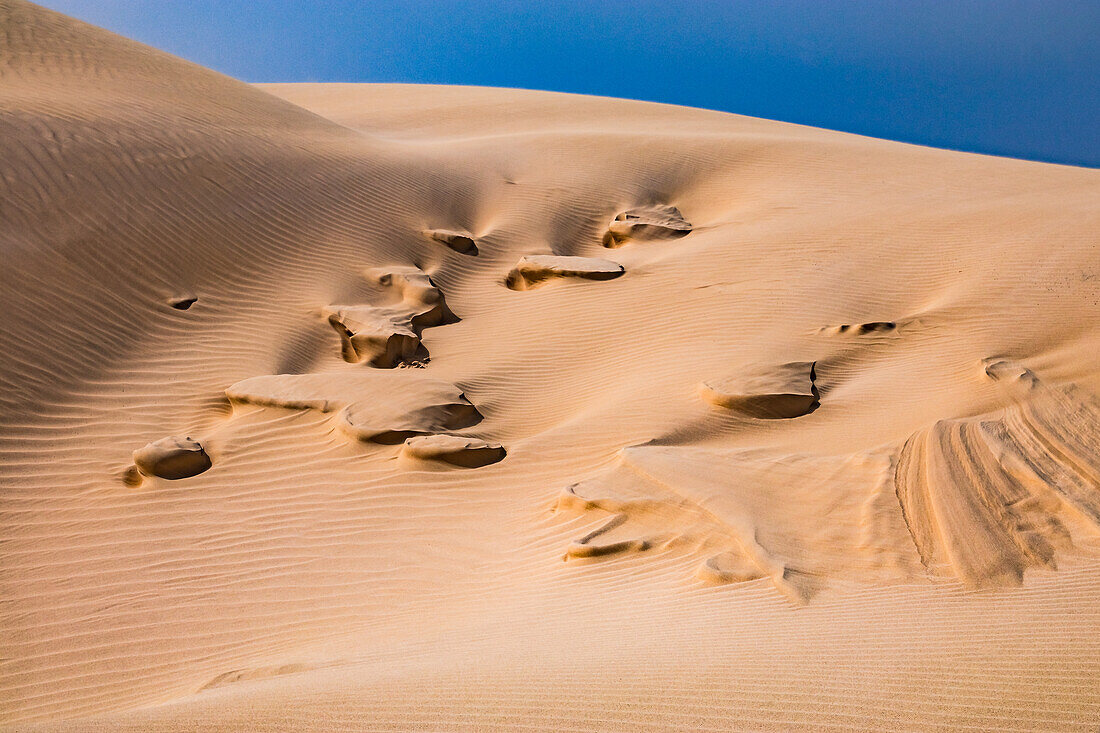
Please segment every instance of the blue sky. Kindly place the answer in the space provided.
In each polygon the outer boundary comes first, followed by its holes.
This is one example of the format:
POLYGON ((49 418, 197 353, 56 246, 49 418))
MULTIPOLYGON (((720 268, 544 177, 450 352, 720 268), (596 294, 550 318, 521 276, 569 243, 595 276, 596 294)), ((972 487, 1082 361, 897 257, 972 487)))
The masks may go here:
POLYGON ((44 0, 43 4, 247 81, 408 82, 518 87, 604 95, 704 107, 940 147, 1100 167, 1100 0, 331 0, 44 0))

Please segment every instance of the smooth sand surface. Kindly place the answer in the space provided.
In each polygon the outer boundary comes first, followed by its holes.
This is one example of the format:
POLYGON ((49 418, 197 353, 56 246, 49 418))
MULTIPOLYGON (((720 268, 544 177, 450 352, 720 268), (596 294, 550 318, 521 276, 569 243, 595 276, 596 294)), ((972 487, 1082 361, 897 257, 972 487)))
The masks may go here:
POLYGON ((1100 708, 1100 171, 941 151, 703 110, 541 92, 397 85, 247 85, 18 0, 0 0, 0 722, 11 729, 132 731, 977 729, 1096 730, 1100 708), (526 260, 523 289, 508 288, 509 274, 526 260))

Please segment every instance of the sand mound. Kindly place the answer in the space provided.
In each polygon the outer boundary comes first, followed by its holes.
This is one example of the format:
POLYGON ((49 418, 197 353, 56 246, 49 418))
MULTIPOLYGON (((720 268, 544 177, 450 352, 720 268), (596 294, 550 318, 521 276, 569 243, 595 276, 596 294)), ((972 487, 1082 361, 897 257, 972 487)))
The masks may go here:
POLYGON ((188 437, 166 437, 134 451, 133 456, 134 464, 140 473, 146 476, 175 480, 192 477, 209 469, 212 465, 210 458, 200 443, 188 437))
POLYGON ((947 152, 688 108, 516 90, 388 85, 246 85, 18 0, 0 0, 0 530, 0 725, 74 731, 1031 729, 1091 730, 1100 716, 1100 529, 1098 171, 947 152), (630 273, 611 283, 570 281, 519 294, 501 286, 509 267, 534 252, 591 259, 609 253, 630 273))

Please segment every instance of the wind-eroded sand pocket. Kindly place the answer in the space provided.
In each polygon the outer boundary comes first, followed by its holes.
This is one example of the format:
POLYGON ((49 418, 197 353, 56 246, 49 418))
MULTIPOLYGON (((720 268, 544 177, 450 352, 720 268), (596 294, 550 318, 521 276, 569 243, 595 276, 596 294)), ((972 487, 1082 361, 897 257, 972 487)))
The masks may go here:
POLYGON ((477 256, 479 252, 475 239, 469 232, 441 229, 433 229, 422 232, 429 238, 444 245, 461 254, 472 256, 477 256))
POLYGON ((409 438, 402 449, 402 456, 412 460, 441 462, 464 468, 477 468, 499 462, 506 456, 506 450, 501 446, 478 439, 451 435, 433 435, 409 438))
POLYGON ((815 384, 816 376, 816 362, 792 362, 790 363, 749 368, 737 376, 704 382, 699 388, 699 395, 710 404, 760 419, 783 419, 799 417, 814 411, 819 406, 819 394, 815 384))
POLYGON ((142 476, 156 477, 172 480, 187 478, 197 475, 209 469, 213 464, 200 442, 187 437, 170 436, 151 443, 133 452, 134 469, 141 475, 135 475, 134 470, 127 473, 126 481, 133 485, 139 484, 142 476))
POLYGON ((345 362, 354 363, 364 361, 377 368, 393 368, 402 364, 426 359, 427 353, 420 340, 424 329, 452 323, 459 320, 448 307, 443 294, 423 271, 413 266, 368 269, 366 276, 382 290, 384 303, 374 304, 330 306, 323 311, 329 323, 341 338, 341 352, 345 362))
POLYGON ((442 291, 436 286, 427 273, 414 266, 396 266, 387 268, 374 268, 366 271, 367 277, 382 288, 388 290, 396 296, 398 302, 390 306, 390 312, 399 313, 407 318, 413 330, 418 334, 424 329, 454 323, 459 320, 447 305, 442 291))
POLYGON ((367 371, 353 374, 341 373, 260 376, 244 380, 225 390, 231 403, 299 409, 312 409, 327 413, 337 413, 337 425, 344 433, 358 440, 382 444, 398 444, 411 437, 471 427, 483 419, 476 408, 454 384, 426 377, 414 371, 391 372, 367 371))
POLYGON ((624 274, 625 270, 622 265, 605 259, 569 256, 537 255, 529 255, 522 258, 509 273, 505 282, 510 289, 520 291, 531 289, 552 280, 570 278, 600 281, 611 280, 624 274))
POLYGON ((685 236, 692 231, 692 225, 686 221, 676 207, 664 205, 635 208, 619 213, 609 225, 603 243, 605 247, 618 247, 631 240, 650 240, 671 239, 685 236))
POLYGON ((179 310, 187 310, 198 301, 198 297, 190 292, 173 296, 167 299, 167 304, 174 309, 179 310))
POLYGON ((882 335, 896 332, 899 326, 897 321, 870 321, 856 324, 841 324, 822 328, 819 332, 828 335, 853 335, 857 336, 876 335, 882 335))
POLYGON ((367 361, 372 367, 391 368, 416 357, 420 349, 420 337, 413 329, 409 319, 372 306, 349 306, 337 305, 328 307, 324 312, 329 323, 341 338, 341 352, 345 361, 352 363, 367 361))

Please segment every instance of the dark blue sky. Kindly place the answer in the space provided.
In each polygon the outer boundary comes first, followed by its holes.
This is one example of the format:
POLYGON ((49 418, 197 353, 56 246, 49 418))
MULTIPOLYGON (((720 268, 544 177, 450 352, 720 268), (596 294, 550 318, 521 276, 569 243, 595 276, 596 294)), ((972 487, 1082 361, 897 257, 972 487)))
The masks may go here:
POLYGON ((44 0, 43 4, 247 81, 332 81, 467 84, 578 92, 704 107, 949 148, 1100 167, 1100 0, 293 0, 44 0))

